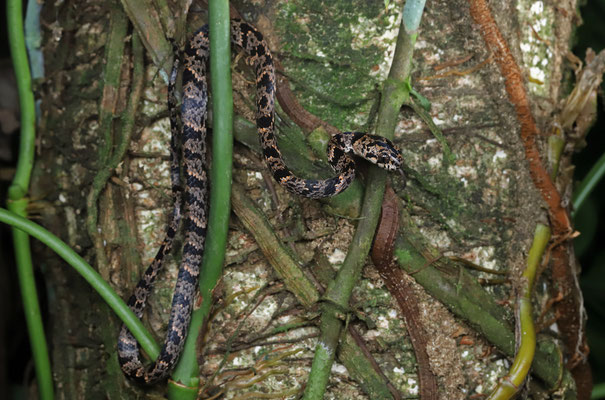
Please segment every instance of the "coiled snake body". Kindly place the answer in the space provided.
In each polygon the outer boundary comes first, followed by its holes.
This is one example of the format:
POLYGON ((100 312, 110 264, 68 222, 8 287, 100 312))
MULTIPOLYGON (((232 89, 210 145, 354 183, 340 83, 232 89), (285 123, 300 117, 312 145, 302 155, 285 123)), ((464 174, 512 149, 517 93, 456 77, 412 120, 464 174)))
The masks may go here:
MULTIPOLYGON (((199 270, 206 236, 208 186, 206 144, 207 85, 206 80, 206 69, 209 53, 208 26, 203 26, 188 43, 184 52, 183 97, 181 108, 182 134, 178 126, 178 114, 175 96, 175 85, 178 61, 172 73, 168 98, 172 131, 171 148, 171 175, 174 206, 172 217, 157 255, 140 280, 128 302, 129 307, 141 319, 152 285, 163 263, 164 256, 169 252, 181 218, 181 192, 179 160, 181 143, 186 175, 185 192, 185 240, 182 259, 176 283, 166 337, 159 356, 151 366, 145 367, 140 359, 139 346, 135 338, 126 327, 122 326, 118 342, 118 357, 123 372, 129 377, 142 383, 151 384, 167 377, 181 353, 189 325, 199 277, 199 270)), ((348 187, 355 175, 355 163, 350 154, 358 155, 385 169, 393 171, 400 168, 402 160, 401 154, 391 142, 383 137, 356 132, 350 132, 334 135, 329 142, 328 149, 329 162, 338 175, 327 180, 308 180, 297 177, 288 169, 283 160, 274 135, 275 72, 272 57, 262 34, 250 25, 240 20, 231 20, 231 35, 232 43, 246 52, 255 68, 257 89, 256 96, 257 113, 256 121, 265 160, 276 180, 292 193, 310 198, 320 198, 336 195, 348 187)))

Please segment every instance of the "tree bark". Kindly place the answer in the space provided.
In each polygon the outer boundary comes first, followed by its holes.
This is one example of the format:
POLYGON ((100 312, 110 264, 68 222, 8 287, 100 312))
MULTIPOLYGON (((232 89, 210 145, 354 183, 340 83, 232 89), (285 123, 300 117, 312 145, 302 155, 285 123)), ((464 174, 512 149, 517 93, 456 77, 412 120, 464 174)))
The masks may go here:
MULTIPOLYGON (((166 66, 150 39, 122 8, 125 1, 46 2, 43 17, 46 78, 38 87, 42 110, 39 149, 31 191, 32 199, 44 199, 41 222, 85 257, 126 300, 159 245, 171 207, 168 159, 169 129, 165 81, 152 61, 166 66), (144 88, 135 113, 128 107, 138 77, 133 74, 133 38, 138 33, 146 46, 144 88), (93 182, 125 139, 128 150, 98 188, 99 198, 91 204, 93 182), (126 136, 129 117, 135 121, 131 136, 126 136)), ((454 255, 493 271, 506 272, 506 281, 482 287, 476 281, 490 282, 496 275, 456 265, 441 265, 462 289, 469 279, 508 330, 514 331, 514 292, 519 283, 536 224, 549 222, 549 209, 527 159, 521 120, 507 90, 507 81, 478 21, 470 15, 474 0, 428 1, 415 47, 411 86, 431 102, 430 117, 443 133, 453 158, 411 106, 402 108, 395 139, 404 154, 408 184, 404 189, 398 176, 390 181, 405 210, 399 229, 402 235, 427 249, 421 270, 454 255)), ((231 397, 247 393, 269 393, 293 396, 304 387, 318 330, 318 295, 300 296, 271 256, 262 235, 234 206, 224 278, 215 291, 217 306, 198 349, 205 397, 222 392, 231 397)), ((341 131, 372 131, 380 89, 390 65, 403 1, 388 2, 296 0, 292 1, 233 1, 242 16, 264 33, 296 98, 307 111, 341 131)), ((162 385, 146 392, 126 381, 120 371, 115 350, 120 321, 78 275, 46 249, 41 251, 52 320, 49 330, 57 398, 138 398, 162 392, 162 385)), ((352 300, 348 327, 355 332, 343 337, 338 362, 332 369, 328 395, 336 399, 409 398, 419 394, 416 359, 399 304, 369 260, 352 300), (372 362, 388 388, 382 391, 353 366, 355 357, 372 362)), ((343 258, 351 240, 356 219, 337 216, 356 214, 354 209, 297 198, 262 176, 269 176, 256 147, 253 128, 241 120, 236 126, 235 183, 253 207, 265 214, 283 249, 321 292, 343 258)), ((535 139, 541 155, 539 162, 548 168, 547 147, 572 72, 565 62, 575 22, 575 0, 556 4, 522 1, 489 3, 488 8, 523 77, 516 87, 526 93, 539 134, 535 139)), ((454 303, 437 299, 431 288, 413 273, 404 275, 405 287, 414 292, 419 318, 427 337, 428 367, 437 379, 439 399, 461 399, 488 393, 507 372, 506 351, 493 347, 473 322, 461 318, 454 303)), ((306 144, 303 131, 290 120, 288 105, 280 104, 278 131, 287 162, 310 174, 329 175, 327 164, 306 144)), ((572 360, 576 355, 545 324, 556 316, 550 305, 559 283, 545 266, 533 295, 534 315, 541 329, 540 340, 551 346, 544 354, 562 353, 572 360)), ((152 295, 145 319, 159 341, 163 338, 180 253, 178 245, 152 295)), ((172 12, 148 0, 145 12, 158 20, 169 37, 192 31, 205 21, 205 10, 193 4, 187 30, 179 27, 181 7, 170 3, 172 12)), ((251 72, 242 62, 234 62, 235 112, 252 121, 254 99, 251 72)), ((537 373, 526 390, 537 398, 576 397, 574 384, 566 371, 561 382, 552 382, 537 373)), ((563 172, 555 182, 567 204, 571 179, 563 172)), ((567 250, 571 243, 560 236, 552 239, 567 250)), ((570 152, 565 152, 559 170, 570 165, 570 152)), ((575 271, 575 258, 568 256, 564 265, 575 271)), ((583 325, 578 306, 573 317, 583 325)))

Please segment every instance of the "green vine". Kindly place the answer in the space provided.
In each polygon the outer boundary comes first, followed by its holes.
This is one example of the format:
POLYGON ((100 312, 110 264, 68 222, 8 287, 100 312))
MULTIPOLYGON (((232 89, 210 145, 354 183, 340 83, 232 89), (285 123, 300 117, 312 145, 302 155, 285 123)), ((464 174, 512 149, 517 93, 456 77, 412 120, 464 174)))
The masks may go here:
MULTIPOLYGON (((21 132, 17 167, 14 178, 8 192, 8 208, 18 216, 26 219, 29 200, 27 196, 34 157, 36 115, 30 70, 26 51, 23 24, 22 0, 8 0, 6 4, 7 8, 7 25, 10 50, 18 89, 21 117, 21 132)), ((52 374, 36 288, 30 247, 29 236, 23 231, 13 228, 13 236, 15 259, 29 337, 33 355, 40 397, 44 400, 52 400, 54 396, 52 374)))
MULTIPOLYGON (((327 288, 324 299, 320 329, 321 333, 315 351, 315 355, 303 399, 308 400, 323 398, 326 389, 340 336, 346 317, 343 313, 348 310, 351 293, 359 278, 371 246, 381 209, 387 173, 373 166, 369 171, 360 220, 345 259, 336 277, 327 288)), ((403 21, 407 18, 403 18, 396 45, 394 57, 388 77, 384 85, 376 129, 376 134, 392 139, 398 119, 400 106, 409 98, 409 93, 401 89, 406 87, 405 82, 411 70, 411 62, 416 35, 407 33, 403 21)), ((410 13, 409 4, 405 4, 403 14, 410 13)), ((422 15, 423 7, 411 12, 418 12, 422 15)))
POLYGON ((194 311, 190 327, 183 352, 169 383, 168 392, 169 399, 196 399, 199 380, 199 368, 196 347, 198 335, 206 318, 209 314, 213 299, 212 292, 221 276, 224 261, 230 211, 230 203, 233 141, 232 128, 233 102, 231 80, 231 50, 229 4, 227 0, 215 0, 209 2, 210 46, 212 50, 210 54, 210 75, 213 98, 212 105, 214 118, 212 122, 213 130, 213 156, 210 176, 212 183, 208 228, 204 253, 200 275, 200 289, 202 301, 200 308, 194 311))

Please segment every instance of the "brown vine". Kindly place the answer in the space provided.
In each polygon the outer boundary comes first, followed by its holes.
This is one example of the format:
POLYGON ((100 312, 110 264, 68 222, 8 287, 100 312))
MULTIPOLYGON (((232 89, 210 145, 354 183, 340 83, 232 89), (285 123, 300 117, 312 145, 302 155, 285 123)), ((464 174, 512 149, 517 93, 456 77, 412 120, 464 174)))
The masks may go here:
POLYGON ((277 76, 277 98, 281 107, 292 120, 294 122, 306 133, 311 132, 320 127, 323 127, 330 135, 334 135, 340 133, 340 130, 319 118, 302 107, 291 90, 288 79, 284 74, 282 64, 277 60, 275 60, 276 69, 278 73, 277 76))
POLYGON ((427 349, 427 334, 420 316, 421 312, 418 307, 418 300, 409 281, 405 279, 403 271, 398 266, 393 257, 394 244, 399 230, 399 219, 400 219, 398 198, 390 186, 387 186, 382 206, 380 221, 377 229, 371 254, 372 260, 375 266, 391 294, 397 301, 404 318, 417 361, 420 392, 420 399, 439 399, 437 379, 431 370, 427 349))
MULTIPOLYGON (((541 161, 536 139, 540 132, 533 117, 521 70, 514 58, 503 36, 498 28, 485 0, 469 0, 471 16, 478 26, 482 36, 505 81, 506 92, 515 109, 521 128, 521 136, 525 149, 525 157, 528 162, 532 180, 547 205, 555 241, 569 237, 572 230, 567 210, 563 207, 560 195, 541 161)), ((554 289, 553 298, 561 293, 562 299, 556 306, 559 327, 568 352, 568 361, 567 366, 572 372, 576 381, 579 399, 589 399, 592 382, 586 358, 588 351, 583 325, 582 300, 569 250, 569 241, 561 240, 561 244, 552 249, 552 275, 554 289)))
POLYGON ((570 221, 567 212, 561 203, 561 198, 547 171, 542 165, 535 137, 540 134, 532 114, 521 70, 514 58, 506 42, 496 24, 485 0, 470 0, 470 14, 479 26, 482 35, 505 80, 506 90, 510 101, 515 108, 521 127, 521 138, 524 144, 526 158, 529 163, 531 176, 535 185, 539 190, 548 207, 555 233, 560 235, 571 231, 570 221))

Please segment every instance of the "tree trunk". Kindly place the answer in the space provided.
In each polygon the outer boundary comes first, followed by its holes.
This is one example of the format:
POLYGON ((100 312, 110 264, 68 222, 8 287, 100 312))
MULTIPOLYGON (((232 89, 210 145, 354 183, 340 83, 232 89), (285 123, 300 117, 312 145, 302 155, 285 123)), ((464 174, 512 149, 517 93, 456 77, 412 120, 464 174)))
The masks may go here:
MULTIPOLYGON (((562 263, 573 272, 576 260, 568 252, 570 242, 561 237, 527 152, 524 128, 497 53, 471 8, 481 1, 427 1, 413 57, 412 88, 431 102, 430 116, 446 138, 444 144, 412 107, 403 107, 395 137, 405 159, 408 182, 404 190, 401 178, 393 176, 390 182, 402 205, 395 255, 402 269, 419 274, 401 275, 418 313, 427 360, 418 356, 418 345, 407 336, 409 316, 403 316, 397 297, 369 260, 354 293, 348 325, 352 336, 343 335, 341 348, 329 382, 329 399, 410 398, 419 395, 417 360, 437 379, 439 399, 461 399, 491 392, 512 361, 515 301, 536 224, 553 222, 554 240, 563 243, 550 249, 551 264, 562 263), (458 295, 496 315, 500 333, 509 332, 498 345, 481 327, 484 321, 467 319, 457 302, 441 296, 433 284, 441 277, 458 295), (382 391, 352 367, 373 358, 386 389, 382 391), (504 283, 496 275, 468 267, 459 258, 493 271, 506 272, 504 283), (358 350, 363 361, 353 361, 351 354, 358 350), (414 250, 421 255, 418 269, 414 262, 414 250), (407 269, 403 255, 410 255, 407 269)), ((136 30, 117 1, 46 2, 42 20, 45 37, 46 80, 38 87, 43 110, 32 197, 46 199, 41 222, 86 258, 126 300, 160 244, 171 205, 168 159, 169 131, 165 81, 155 64, 168 65, 145 34, 136 30), (137 102, 133 36, 139 34, 147 48, 142 93, 137 102), (107 170, 112 157, 120 156, 118 166, 107 170), (127 151, 121 156, 120 144, 127 144, 127 151)), ((272 180, 259 155, 253 128, 241 119, 236 125, 234 210, 223 279, 215 291, 216 308, 198 349, 206 398, 222 390, 229 399, 248 393, 273 393, 276 397, 293 398, 306 382, 318 333, 318 306, 301 305, 300 296, 275 268, 262 242, 264 233, 244 222, 251 206, 265 214, 282 245, 316 283, 316 291, 326 286, 348 250, 355 227, 355 215, 361 192, 352 194, 353 206, 304 200, 288 193, 272 180)), ((295 95, 305 109, 341 131, 372 131, 381 86, 389 70, 403 2, 290 0, 292 1, 232 1, 244 18, 262 30, 295 95)), ((117 363, 116 342, 120 322, 78 274, 46 249, 42 264, 47 281, 52 322, 49 330, 57 398, 137 398, 163 391, 161 384, 147 393, 125 380, 117 363)), ((526 93, 540 134, 536 139, 543 165, 547 165, 547 138, 552 134, 571 76, 565 60, 575 22, 575 1, 563 2, 491 2, 488 7, 523 77, 513 87, 526 93)), ((578 357, 566 335, 574 337, 583 323, 574 292, 559 291, 572 302, 574 328, 558 327, 562 340, 549 326, 555 315, 550 302, 563 282, 545 267, 533 293, 534 318, 541 330, 532 381, 526 390, 535 398, 576 398, 575 386, 557 353, 564 353, 569 361, 578 357), (553 367, 537 373, 539 359, 553 367)), ((288 162, 296 170, 326 176, 330 168, 307 145, 289 106, 283 102, 279 111, 279 139, 288 162)), ((163 339, 180 253, 177 246, 153 292, 145 319, 159 343, 163 339)), ((236 112, 252 121, 254 99, 251 70, 239 61, 233 72, 236 112)), ((139 11, 156 17, 169 37, 182 31, 173 13, 148 0, 148 9, 139 11)), ((565 203, 569 202, 569 153, 564 153, 556 183, 565 203)), ((191 32, 206 21, 206 8, 193 4, 186 32, 191 32)), ((357 182, 363 183, 363 167, 357 182)))

